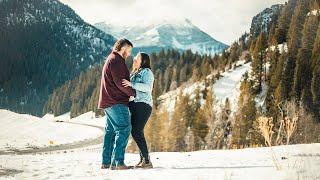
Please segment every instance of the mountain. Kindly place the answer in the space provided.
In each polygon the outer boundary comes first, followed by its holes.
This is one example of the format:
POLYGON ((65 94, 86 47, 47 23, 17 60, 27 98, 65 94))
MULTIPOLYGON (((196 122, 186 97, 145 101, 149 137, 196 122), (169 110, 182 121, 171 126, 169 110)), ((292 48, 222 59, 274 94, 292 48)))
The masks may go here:
POLYGON ((284 6, 283 4, 275 4, 277 5, 273 5, 269 8, 267 8, 262 11, 255 16, 253 17, 251 25, 250 32, 254 37, 257 37, 263 30, 263 32, 267 32, 271 25, 271 22, 276 21, 276 19, 278 16, 281 10, 284 6))
POLYGON ((115 40, 113 36, 107 34, 82 20, 72 9, 56 0, 0 0, 0 32, 1 36, 0 45, 0 108, 4 108, 23 113, 30 113, 36 115, 41 115, 44 102, 48 99, 48 95, 52 93, 53 89, 59 86, 68 80, 78 76, 82 71, 103 60, 110 50, 115 40))
POLYGON ((132 41, 135 47, 136 51, 140 50, 148 52, 154 51, 159 52, 160 49, 165 48, 163 49, 175 48, 180 50, 184 50, 191 49, 193 53, 197 52, 201 54, 208 54, 213 55, 221 52, 229 46, 223 43, 216 40, 193 24, 189 19, 185 19, 183 20, 164 20, 158 23, 150 24, 140 24, 133 26, 121 26, 108 23, 102 22, 95 24, 96 27, 102 30, 107 33, 112 35, 118 38, 125 37, 132 41))

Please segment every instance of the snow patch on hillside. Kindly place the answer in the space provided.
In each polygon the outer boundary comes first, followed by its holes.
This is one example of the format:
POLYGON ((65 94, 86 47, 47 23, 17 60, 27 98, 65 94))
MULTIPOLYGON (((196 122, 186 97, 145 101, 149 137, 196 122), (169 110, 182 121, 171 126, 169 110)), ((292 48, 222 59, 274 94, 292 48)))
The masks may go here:
POLYGON ((311 15, 316 16, 320 15, 320 9, 317 9, 313 10, 306 15, 309 16, 313 16, 311 15))
MULTIPOLYGON (((287 43, 281 43, 283 44, 279 44, 278 43, 277 48, 279 51, 281 55, 283 52, 288 52, 288 48, 287 43)), ((276 46, 272 45, 274 46, 270 46, 270 50, 273 51, 275 51, 276 46)), ((266 50, 267 52, 269 48, 267 48, 266 50)))
MULTIPOLYGON (((216 102, 219 105, 223 104, 227 98, 230 100, 232 112, 236 112, 238 97, 240 93, 239 89, 242 76, 245 72, 249 71, 251 67, 251 63, 246 63, 242 60, 237 62, 235 69, 229 70, 225 72, 221 73, 221 77, 213 84, 212 90, 214 94, 216 102)), ((158 99, 160 102, 160 109, 166 109, 171 115, 174 110, 175 103, 179 92, 181 91, 183 95, 188 95, 191 99, 194 98, 197 87, 202 91, 205 87, 204 81, 199 81, 185 87, 180 87, 175 90, 167 92, 159 97, 158 99)), ((207 76, 207 78, 211 78, 215 75, 213 74, 207 76)), ((204 102, 202 100, 202 105, 204 102)))

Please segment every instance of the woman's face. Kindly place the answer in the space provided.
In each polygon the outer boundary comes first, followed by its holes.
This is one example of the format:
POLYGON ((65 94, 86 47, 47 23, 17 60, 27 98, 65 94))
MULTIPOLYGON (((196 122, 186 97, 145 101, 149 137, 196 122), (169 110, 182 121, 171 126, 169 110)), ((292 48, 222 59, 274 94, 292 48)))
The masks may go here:
POLYGON ((142 55, 138 54, 134 57, 133 62, 133 64, 134 68, 139 69, 141 66, 141 56, 142 55))

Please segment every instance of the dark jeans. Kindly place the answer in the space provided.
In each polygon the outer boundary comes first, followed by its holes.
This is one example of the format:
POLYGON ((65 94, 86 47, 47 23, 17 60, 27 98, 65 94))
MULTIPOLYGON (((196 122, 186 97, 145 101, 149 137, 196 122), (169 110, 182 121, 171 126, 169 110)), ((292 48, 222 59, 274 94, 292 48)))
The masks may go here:
POLYGON ((138 146, 140 150, 140 155, 146 159, 148 159, 148 150, 144 134, 144 128, 150 116, 152 111, 152 107, 146 103, 140 102, 130 102, 129 104, 129 108, 131 112, 131 120, 132 128, 131 133, 133 138, 138 146))

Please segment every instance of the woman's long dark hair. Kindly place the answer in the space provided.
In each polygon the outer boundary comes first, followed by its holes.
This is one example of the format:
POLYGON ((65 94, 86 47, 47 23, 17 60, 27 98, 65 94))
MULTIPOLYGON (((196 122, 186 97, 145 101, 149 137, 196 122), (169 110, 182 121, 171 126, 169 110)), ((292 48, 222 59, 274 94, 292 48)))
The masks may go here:
POLYGON ((149 55, 146 53, 141 52, 139 53, 141 57, 141 67, 139 68, 149 68, 151 71, 151 63, 149 55))

